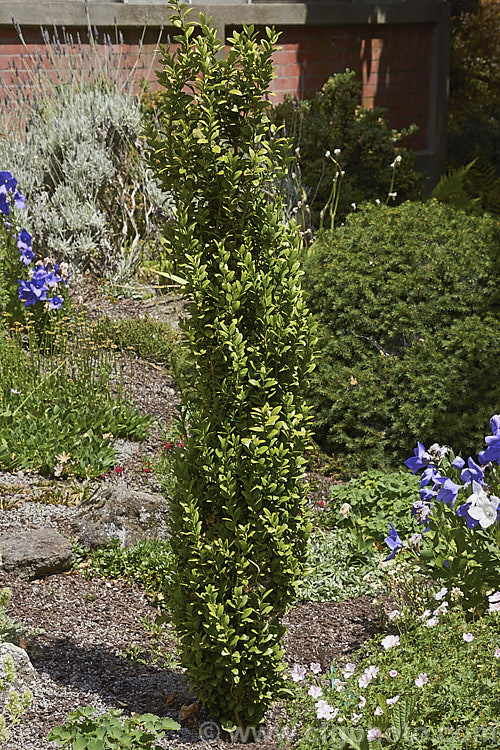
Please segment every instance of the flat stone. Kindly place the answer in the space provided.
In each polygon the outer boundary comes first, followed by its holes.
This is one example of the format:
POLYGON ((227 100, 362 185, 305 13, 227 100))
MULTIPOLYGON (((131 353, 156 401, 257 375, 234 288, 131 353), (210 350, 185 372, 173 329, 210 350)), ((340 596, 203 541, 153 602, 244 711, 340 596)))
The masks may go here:
POLYGON ((55 530, 50 528, 40 528, 31 530, 6 532, 0 533, 0 551, 1 563, 3 570, 25 579, 30 580, 65 571, 71 568, 73 557, 71 542, 64 537, 55 530))
POLYGON ((113 537, 119 539, 122 546, 129 547, 144 539, 164 540, 168 538, 168 501, 163 495, 129 488, 125 485, 118 484, 98 488, 90 497, 83 502, 77 515, 72 524, 81 544, 93 548, 106 546, 113 537))

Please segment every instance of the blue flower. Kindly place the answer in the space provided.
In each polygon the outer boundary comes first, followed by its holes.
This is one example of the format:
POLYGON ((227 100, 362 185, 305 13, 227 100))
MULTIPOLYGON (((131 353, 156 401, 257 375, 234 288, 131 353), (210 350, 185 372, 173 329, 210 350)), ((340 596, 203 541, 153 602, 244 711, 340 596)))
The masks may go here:
POLYGON ((61 309, 64 300, 60 297, 54 296, 48 300, 49 304, 49 309, 52 310, 57 309, 61 309))
POLYGON ((437 493, 435 490, 431 489, 428 487, 424 487, 420 489, 419 494, 422 502, 431 502, 435 497, 437 493))
POLYGON ((429 465, 432 460, 431 454, 427 453, 423 444, 418 441, 417 446, 414 450, 414 456, 407 459, 404 463, 414 474, 418 471, 429 465))
POLYGON ((8 194, 11 194, 14 200, 14 207, 17 209, 25 208, 25 196, 21 195, 17 189, 17 181, 9 171, 0 171, 0 212, 8 216, 10 212, 10 202, 8 198, 8 194))
POLYGON ((434 465, 428 465, 423 471, 420 477, 420 487, 422 488, 431 483, 434 484, 441 475, 434 465))
POLYGON ((493 434, 494 435, 500 434, 500 415, 495 415, 490 419, 490 423, 493 434))
POLYGON ((469 456, 468 463, 468 469, 464 469, 460 474, 460 478, 464 483, 468 484, 474 480, 479 483, 482 483, 484 476, 484 472, 480 466, 474 462, 474 460, 469 456))
POLYGON ((10 172, 2 170, 0 173, 0 184, 4 185, 7 189, 7 190, 11 191, 15 189, 17 185, 17 181, 10 172))
POLYGON ((446 503, 451 503, 451 507, 453 507, 459 491, 462 489, 463 485, 459 485, 455 483, 450 479, 446 477, 439 478, 436 483, 441 484, 441 488, 438 492, 436 500, 446 503))
POLYGON ((58 283, 62 282, 62 278, 59 276, 57 276, 54 270, 49 271, 45 268, 45 283, 50 287, 56 286, 58 283))
POLYGON ((402 548, 403 544, 393 524, 389 522, 390 529, 389 536, 384 540, 387 545, 391 551, 388 557, 385 558, 385 561, 389 560, 394 558, 397 551, 402 548))
POLYGON ((483 451, 479 453, 479 461, 483 464, 496 461, 500 464, 500 433, 490 436, 485 437, 485 441, 488 447, 483 451))
POLYGON ((0 212, 5 215, 9 215, 10 211, 10 204, 7 197, 7 192, 4 186, 0 186, 0 212))
POLYGON ((36 304, 36 302, 45 300, 49 288, 46 283, 46 272, 44 266, 38 266, 36 271, 32 275, 31 279, 27 281, 19 280, 19 286, 18 293, 20 301, 24 302, 25 307, 36 304))
POLYGON ((468 529, 471 530, 476 527, 479 523, 479 521, 474 519, 469 516, 468 511, 471 507, 471 503, 469 502, 458 507, 455 512, 457 517, 461 517, 465 519, 468 529))
POLYGON ((26 229, 22 229, 18 236, 17 247, 19 249, 21 260, 25 265, 29 265, 31 261, 35 256, 31 246, 32 237, 26 229))
POLYGON ((460 470, 465 466, 465 461, 459 456, 457 456, 452 463, 452 465, 455 469, 460 470))

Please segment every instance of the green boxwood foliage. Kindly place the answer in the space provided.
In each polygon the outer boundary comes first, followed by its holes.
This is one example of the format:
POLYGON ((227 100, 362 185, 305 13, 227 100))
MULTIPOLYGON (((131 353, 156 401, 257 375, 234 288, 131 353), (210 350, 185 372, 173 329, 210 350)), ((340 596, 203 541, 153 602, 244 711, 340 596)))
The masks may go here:
POLYGON ((285 178, 287 142, 278 137, 268 118, 267 88, 273 75, 272 54, 277 35, 269 29, 259 44, 252 26, 232 35, 227 59, 220 59, 223 46, 201 14, 199 24, 187 24, 184 10, 177 10, 172 21, 178 30, 177 52, 164 51, 159 79, 164 93, 160 100, 160 131, 150 128, 151 159, 164 189, 173 191, 177 220, 165 226, 166 247, 171 259, 171 267, 189 301, 183 327, 194 372, 182 395, 182 428, 186 444, 174 452, 176 482, 171 507, 172 547, 175 562, 169 603, 180 640, 181 661, 200 701, 225 724, 258 727, 268 706, 283 690, 280 616, 292 598, 306 556, 309 527, 306 514, 306 487, 303 481, 308 419, 302 392, 311 367, 312 325, 302 297, 298 236, 284 221, 280 195, 272 195, 272 185, 285 178))
POLYGON ((348 218, 345 227, 324 234, 312 248, 305 270, 311 308, 320 324, 320 353, 310 395, 315 413, 317 441, 342 461, 345 469, 351 471, 394 464, 409 456, 417 440, 452 444, 457 451, 475 454, 482 444, 484 424, 500 407, 500 381, 496 375, 500 346, 498 334, 499 289, 498 266, 500 243, 498 222, 488 216, 471 216, 434 201, 424 203, 405 203, 398 207, 371 206, 348 218))
POLYGON ((361 84, 352 70, 333 76, 314 97, 297 102, 289 98, 274 108, 272 117, 276 123, 285 123, 286 131, 293 139, 294 148, 300 148, 300 175, 302 184, 306 190, 312 213, 312 220, 315 227, 320 225, 319 214, 329 199, 336 170, 335 164, 324 156, 327 151, 342 150, 337 158, 345 173, 342 182, 336 219, 342 219, 350 212, 352 203, 359 205, 362 201, 379 199, 383 202, 387 199, 393 174, 390 166, 397 155, 402 156, 401 164, 397 168, 394 190, 397 194, 396 202, 417 197, 421 191, 421 175, 414 170, 414 154, 401 146, 400 141, 404 136, 416 130, 414 126, 399 132, 388 127, 385 108, 367 109, 361 106, 361 84))

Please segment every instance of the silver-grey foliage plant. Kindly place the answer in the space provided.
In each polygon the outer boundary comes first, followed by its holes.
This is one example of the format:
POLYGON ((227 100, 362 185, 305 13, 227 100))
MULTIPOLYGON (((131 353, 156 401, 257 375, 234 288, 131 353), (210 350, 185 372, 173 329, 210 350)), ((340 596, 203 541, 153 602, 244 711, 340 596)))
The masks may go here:
MULTIPOLYGON (((96 65, 89 67, 95 73, 77 77, 72 59, 75 53, 70 44, 55 45, 45 36, 49 58, 54 60, 53 69, 41 66, 40 61, 32 60, 32 75, 28 83, 19 82, 15 95, 4 86, 0 123, 4 136, 0 140, 0 168, 14 173, 26 198, 25 226, 33 236, 34 247, 42 257, 49 255, 68 261, 76 272, 89 270, 100 275, 123 276, 140 255, 145 242, 156 244, 159 225, 171 216, 172 204, 170 196, 159 190, 144 159, 143 117, 139 97, 133 94, 133 80, 122 86, 105 79, 103 71, 96 65), (13 108, 19 110, 16 127, 12 118, 13 108), (50 74, 57 73, 55 84, 50 74)), ((91 47, 92 63, 100 53, 91 47)))

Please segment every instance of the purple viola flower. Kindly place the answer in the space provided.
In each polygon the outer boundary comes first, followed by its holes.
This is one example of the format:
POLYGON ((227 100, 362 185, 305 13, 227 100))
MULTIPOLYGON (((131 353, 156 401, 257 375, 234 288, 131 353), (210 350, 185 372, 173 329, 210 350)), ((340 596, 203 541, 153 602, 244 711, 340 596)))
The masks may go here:
POLYGON ((394 558, 397 551, 402 548, 403 544, 393 524, 389 522, 390 529, 389 536, 384 540, 387 545, 391 551, 388 557, 385 558, 385 561, 389 560, 394 558))
POLYGON ((54 296, 48 300, 49 304, 49 309, 52 310, 57 309, 61 309, 64 299, 60 297, 56 296, 54 296))
POLYGON ((422 469, 426 467, 431 463, 432 459, 431 455, 426 451, 424 445, 418 441, 417 446, 414 450, 414 456, 407 459, 404 463, 414 474, 422 469))
POLYGON ((479 483, 482 483, 484 476, 484 472, 480 466, 469 456, 468 463, 468 468, 463 470, 460 475, 460 479, 466 484, 468 484, 474 480, 479 483))
POLYGON ((459 456, 457 456, 452 463, 453 467, 458 470, 462 470, 465 465, 465 461, 459 456))
POLYGON ((459 491, 464 486, 454 483, 451 479, 444 477, 437 480, 437 484, 441 485, 436 498, 437 502, 441 501, 445 503, 451 503, 451 507, 453 508, 459 491))
POLYGON ((479 453, 479 460, 483 465, 489 462, 498 462, 500 465, 500 433, 494 435, 485 437, 485 441, 488 447, 483 451, 479 453))
POLYGON ((459 506, 455 512, 457 516, 465 519, 466 523, 468 529, 471 530, 476 527, 479 523, 479 521, 474 519, 468 515, 468 511, 471 506, 470 502, 459 506))

